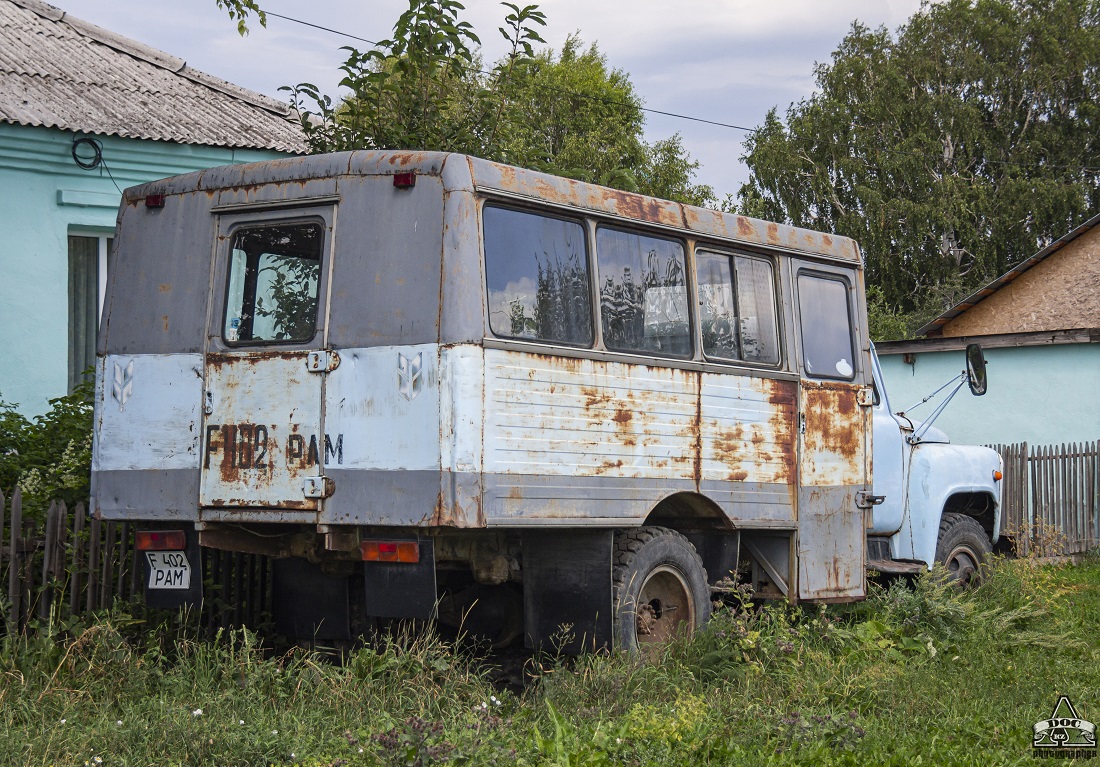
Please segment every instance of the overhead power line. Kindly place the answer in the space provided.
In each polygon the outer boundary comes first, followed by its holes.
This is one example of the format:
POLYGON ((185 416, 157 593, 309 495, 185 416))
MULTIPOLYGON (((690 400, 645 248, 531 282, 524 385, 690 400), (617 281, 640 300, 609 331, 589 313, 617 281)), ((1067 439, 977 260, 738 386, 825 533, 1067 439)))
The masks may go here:
MULTIPOLYGON (((759 132, 760 128, 751 128, 700 117, 645 107, 638 104, 591 94, 587 94, 546 84, 538 84, 540 88, 574 97, 616 106, 628 106, 636 108, 643 112, 653 114, 751 133, 759 132)), ((265 11, 266 15, 379 47, 383 47, 381 43, 340 30, 270 11, 265 11)), ((898 149, 884 146, 878 149, 885 154, 904 155, 926 158, 929 154, 898 149)), ((1060 170, 1081 171, 1090 174, 1099 173, 1100 169, 1084 166, 1075 167, 1056 165, 1049 165, 1060 170)), ((1031 167, 1021 163, 1009 160, 987 159, 982 159, 983 163, 1019 167, 1031 167)), ((473 70, 491 77, 492 72, 484 70, 473 70)))
MULTIPOLYGON (((757 128, 750 128, 704 118, 645 107, 640 105, 590 94, 587 94, 547 85, 539 85, 546 90, 551 90, 571 96, 618 106, 632 106, 644 112, 747 132, 755 132, 757 128)), ((369 45, 381 47, 381 43, 336 29, 269 11, 264 11, 267 15, 369 44, 369 45)), ((490 75, 494 73, 484 70, 475 70, 482 74, 490 75)))

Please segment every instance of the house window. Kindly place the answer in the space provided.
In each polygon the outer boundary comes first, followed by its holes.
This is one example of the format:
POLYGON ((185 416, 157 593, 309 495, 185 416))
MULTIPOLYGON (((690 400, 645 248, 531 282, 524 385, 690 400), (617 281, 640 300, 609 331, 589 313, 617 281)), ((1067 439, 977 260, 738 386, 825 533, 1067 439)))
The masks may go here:
POLYGON ((96 336, 102 311, 108 271, 112 240, 107 234, 75 233, 68 236, 69 279, 68 283, 69 321, 68 388, 70 392, 82 381, 94 378, 96 336))

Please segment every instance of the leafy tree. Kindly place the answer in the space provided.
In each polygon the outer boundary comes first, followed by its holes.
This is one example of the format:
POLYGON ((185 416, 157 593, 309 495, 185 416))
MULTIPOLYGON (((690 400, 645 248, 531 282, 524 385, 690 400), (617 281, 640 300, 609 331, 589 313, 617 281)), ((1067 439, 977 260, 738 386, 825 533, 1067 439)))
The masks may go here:
POLYGON ((774 109, 744 144, 751 177, 739 192, 740 209, 747 213, 853 236, 864 248, 870 285, 878 289, 876 308, 900 319, 908 331, 1079 223, 1100 204, 1100 2, 1096 0, 951 0, 925 6, 894 36, 855 23, 828 63, 816 68, 817 93, 789 108, 784 125, 774 109))
POLYGON ((691 183, 699 164, 692 161, 677 135, 649 146, 643 139, 644 112, 627 74, 610 66, 595 44, 585 49, 578 35, 570 35, 559 54, 549 49, 535 51, 546 16, 536 7, 502 3, 509 12, 499 30, 510 46, 509 52, 485 72, 476 46, 481 42, 469 24, 458 19, 463 6, 455 0, 410 0, 410 8, 398 19, 392 38, 365 52, 349 47, 341 85, 350 91, 349 97, 337 102, 309 82, 287 88, 313 152, 366 148, 456 151, 632 191, 648 193, 697 204, 714 202, 712 189, 691 183))
POLYGON ((238 33, 242 36, 246 36, 249 31, 247 23, 249 15, 255 15, 262 26, 266 27, 267 15, 259 6, 256 0, 216 0, 217 6, 226 11, 230 19, 237 21, 238 33))
POLYGON ((9 499, 16 485, 22 489, 24 514, 28 516, 43 516, 50 501, 59 498, 65 500, 71 509, 79 501, 87 502, 89 496, 92 432, 92 384, 87 381, 77 386, 71 394, 50 400, 50 411, 31 420, 18 413, 15 406, 0 400, 0 489, 9 499))

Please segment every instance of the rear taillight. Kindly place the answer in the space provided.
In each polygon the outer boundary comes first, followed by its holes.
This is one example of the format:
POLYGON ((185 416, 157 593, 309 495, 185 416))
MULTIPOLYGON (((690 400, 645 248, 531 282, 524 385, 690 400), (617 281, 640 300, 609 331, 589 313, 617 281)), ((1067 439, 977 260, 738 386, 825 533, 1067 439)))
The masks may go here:
POLYGON ((364 541, 360 544, 362 559, 369 562, 385 562, 418 563, 420 558, 419 545, 416 541, 375 541, 364 541))
POLYGON ((184 531, 177 530, 173 531, 136 531, 135 542, 136 549, 142 551, 181 551, 186 549, 186 536, 184 531))

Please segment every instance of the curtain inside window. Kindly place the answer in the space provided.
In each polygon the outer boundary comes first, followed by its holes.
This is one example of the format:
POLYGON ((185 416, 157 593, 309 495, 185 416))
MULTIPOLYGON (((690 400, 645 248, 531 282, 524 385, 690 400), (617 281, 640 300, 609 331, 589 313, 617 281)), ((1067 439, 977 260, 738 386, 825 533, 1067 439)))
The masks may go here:
MULTIPOLYGON (((99 257, 99 238, 84 236, 68 236, 69 275, 68 293, 69 297, 69 338, 68 389, 70 393, 85 377, 83 373, 95 364, 95 349, 98 321, 99 281, 98 277, 99 257)), ((94 379, 94 373, 89 371, 88 380, 94 379)))

